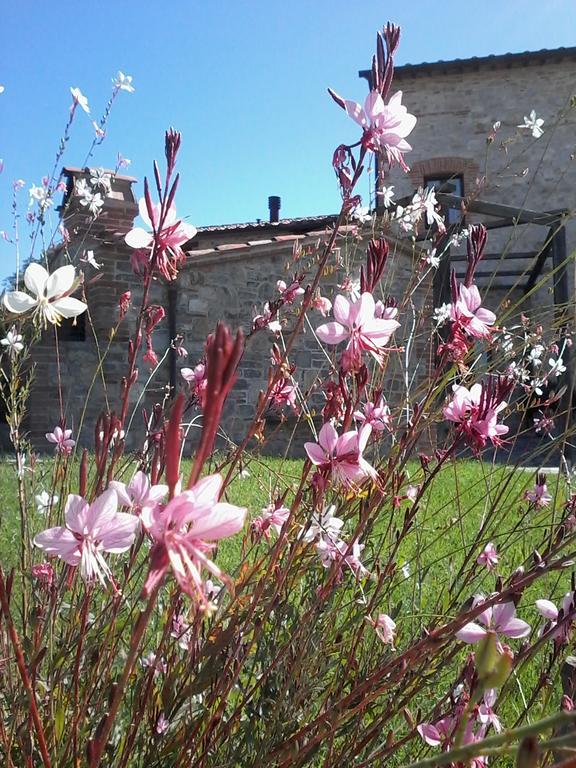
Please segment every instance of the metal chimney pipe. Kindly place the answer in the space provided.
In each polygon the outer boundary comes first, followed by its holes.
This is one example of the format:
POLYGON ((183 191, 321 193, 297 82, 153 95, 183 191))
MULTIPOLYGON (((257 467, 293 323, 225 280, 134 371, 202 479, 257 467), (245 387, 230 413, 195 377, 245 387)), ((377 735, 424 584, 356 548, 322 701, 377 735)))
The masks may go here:
POLYGON ((270 222, 274 223, 279 221, 279 214, 281 206, 281 198, 278 196, 268 196, 268 205, 270 213, 270 222))

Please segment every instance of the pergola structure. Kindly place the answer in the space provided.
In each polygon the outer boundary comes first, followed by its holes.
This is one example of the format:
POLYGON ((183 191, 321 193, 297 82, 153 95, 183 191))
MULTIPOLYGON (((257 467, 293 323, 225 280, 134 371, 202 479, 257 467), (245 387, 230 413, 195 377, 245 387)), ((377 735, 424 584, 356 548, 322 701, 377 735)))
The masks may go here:
MULTIPOLYGON (((567 327, 574 312, 573 287, 570 286, 565 224, 569 211, 564 209, 539 212, 502 204, 460 197, 450 193, 450 182, 440 186, 436 196, 444 211, 446 221, 450 210, 459 212, 462 217, 469 213, 481 216, 487 231, 530 224, 548 228, 543 248, 538 252, 521 252, 485 255, 476 276, 480 278, 490 278, 496 275, 511 278, 515 287, 522 287, 525 297, 535 289, 547 261, 551 259, 552 265, 555 322, 561 327, 567 327), (534 259, 529 271, 516 266, 521 258, 524 264, 528 258, 534 259), (520 281, 526 274, 526 280, 522 286, 520 281), (495 266, 492 270, 486 269, 491 263, 495 266), (497 265, 504 265, 502 270, 497 265)), ((456 260, 451 258, 449 244, 456 230, 460 228, 462 223, 461 220, 449 226, 438 247, 444 255, 434 276, 433 292, 435 308, 451 301, 450 272, 456 260)), ((567 435, 571 426, 576 422, 574 415, 574 391, 575 375, 570 348, 566 347, 564 357, 566 382, 560 402, 559 413, 563 418, 563 434, 567 435)), ((567 440, 564 453, 568 463, 572 465, 575 451, 567 440)), ((427 235, 422 235, 419 240, 427 239, 427 235)), ((465 257, 461 256, 457 259, 462 262, 465 257)))

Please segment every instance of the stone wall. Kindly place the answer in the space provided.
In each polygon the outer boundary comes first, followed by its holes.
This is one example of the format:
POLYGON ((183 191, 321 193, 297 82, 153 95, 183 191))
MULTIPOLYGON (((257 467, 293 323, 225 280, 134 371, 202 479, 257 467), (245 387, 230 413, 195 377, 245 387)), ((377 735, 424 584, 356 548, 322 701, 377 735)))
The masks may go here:
MULTIPOLYGON (((428 177, 458 175, 463 176, 465 196, 536 211, 576 210, 576 109, 569 104, 576 91, 576 49, 562 50, 402 67, 395 69, 394 90, 403 90, 403 104, 419 119, 409 139, 414 150, 405 157, 412 170, 407 176, 394 169, 390 181, 395 185, 396 199, 409 194, 428 177), (534 139, 528 130, 517 128, 532 109, 544 120, 542 137, 534 139), (502 124, 488 141, 497 120, 502 124)), ((538 253, 549 235, 548 226, 524 225, 490 230, 487 253, 502 257, 485 263, 481 271, 491 273, 478 281, 486 289, 487 305, 500 311, 522 300, 522 287, 527 280, 520 273, 530 271, 534 257, 508 258, 514 254, 538 253), (505 273, 519 271, 519 279, 505 273)), ((549 280, 525 302, 526 311, 545 310, 548 320, 552 315, 553 280, 549 280)), ((572 216, 566 223, 568 254, 573 253, 576 246, 576 225, 572 216)), ((569 272, 572 297, 575 289, 573 263, 569 272)), ((480 217, 468 214, 465 221, 476 222, 480 217)), ((550 273, 552 264, 548 260, 545 272, 550 273)), ((482 217, 487 224, 494 219, 482 217)))

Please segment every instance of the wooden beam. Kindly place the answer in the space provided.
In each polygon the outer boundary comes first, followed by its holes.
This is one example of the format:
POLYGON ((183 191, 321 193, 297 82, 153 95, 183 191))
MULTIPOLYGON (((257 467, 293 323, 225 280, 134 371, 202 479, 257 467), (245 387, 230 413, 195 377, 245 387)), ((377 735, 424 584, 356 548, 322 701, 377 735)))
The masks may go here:
MULTIPOLYGON (((555 319, 558 324, 558 332, 563 329, 572 330, 574 315, 574 296, 570 289, 567 261, 566 227, 562 225, 554 231, 550 243, 554 272, 554 287, 555 319)), ((574 388, 575 380, 574 361, 571 349, 567 344, 563 351, 563 360, 566 367, 565 377, 566 389, 560 404, 560 416, 564 415, 563 423, 564 447, 564 456, 570 468, 574 465, 575 453, 573 445, 574 435, 571 433, 576 422, 576 416, 574 400, 574 388)))
MULTIPOLYGON (((526 259, 535 258, 538 253, 534 251, 530 251, 526 252, 510 252, 503 254, 499 253, 485 254, 482 258, 482 262, 500 260, 505 261, 519 259, 526 259)), ((459 254, 452 257, 452 262, 466 262, 467 258, 466 254, 459 254)))
POLYGON ((502 217, 512 220, 516 223, 548 224, 551 216, 555 221, 559 219, 567 212, 564 210, 546 212, 538 212, 507 205, 476 200, 469 200, 453 195, 438 192, 437 196, 438 202, 450 208, 459 209, 463 207, 466 212, 502 217))
POLYGON ((545 262, 551 254, 551 246, 553 233, 553 229, 551 228, 546 239, 547 244, 545 246, 540 252, 533 266, 524 289, 524 293, 525 295, 531 291, 535 285, 542 271, 545 262))

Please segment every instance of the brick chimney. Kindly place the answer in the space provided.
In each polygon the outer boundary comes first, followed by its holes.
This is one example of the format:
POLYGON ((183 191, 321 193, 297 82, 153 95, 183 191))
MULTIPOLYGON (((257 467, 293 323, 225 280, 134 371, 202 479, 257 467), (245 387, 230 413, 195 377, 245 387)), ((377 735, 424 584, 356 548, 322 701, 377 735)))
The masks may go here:
POLYGON ((102 266, 96 277, 90 269, 89 276, 98 278, 85 287, 95 330, 107 331, 117 313, 118 296, 126 289, 130 273, 130 261, 131 249, 124 243, 124 237, 134 224, 134 220, 138 213, 138 206, 131 186, 137 181, 134 177, 116 175, 110 170, 110 192, 90 182, 90 169, 66 167, 62 172, 66 182, 66 191, 59 211, 62 223, 67 229, 70 239, 69 250, 78 260, 82 254, 76 252, 92 250, 96 262, 102 266), (103 199, 103 205, 96 216, 81 202, 83 198, 79 191, 82 181, 92 193, 100 193, 103 199))
POLYGON ((66 182, 66 191, 61 205, 58 210, 64 225, 72 238, 76 235, 85 234, 88 230, 94 239, 112 240, 118 237, 123 237, 133 226, 133 222, 138 213, 138 206, 131 187, 137 181, 134 177, 115 175, 113 171, 106 171, 111 176, 111 189, 106 195, 100 187, 90 185, 90 169, 86 168, 82 169, 67 167, 62 172, 66 182), (81 197, 78 192, 77 184, 82 181, 86 182, 91 190, 102 195, 104 204, 98 216, 94 218, 87 206, 80 204, 81 197))

